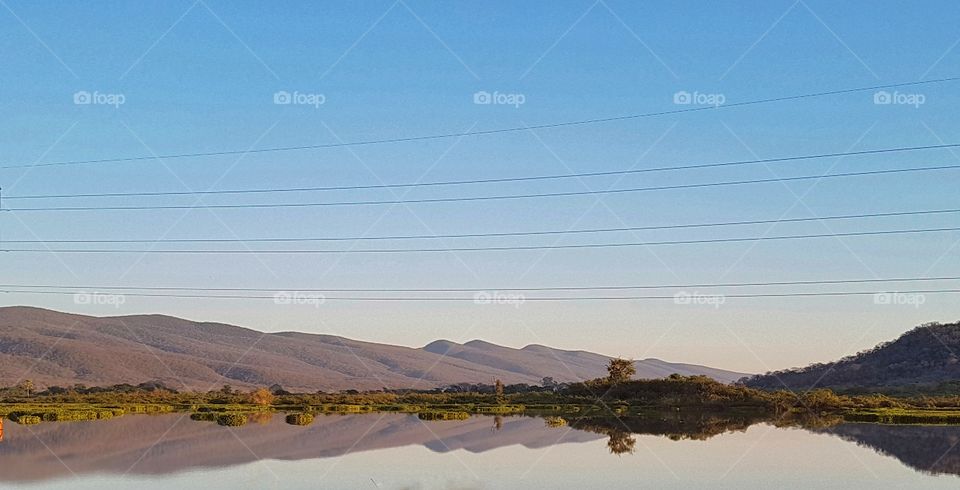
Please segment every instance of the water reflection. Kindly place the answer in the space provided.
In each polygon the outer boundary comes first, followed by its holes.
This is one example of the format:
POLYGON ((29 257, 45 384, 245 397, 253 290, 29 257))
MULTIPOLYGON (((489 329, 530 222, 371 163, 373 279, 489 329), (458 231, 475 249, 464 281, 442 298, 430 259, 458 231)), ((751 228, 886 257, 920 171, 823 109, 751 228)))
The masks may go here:
POLYGON ((882 454, 896 458, 913 469, 932 474, 949 474, 960 475, 960 426, 903 425, 884 425, 864 423, 849 423, 827 428, 821 431, 855 443, 860 446, 870 448, 882 454))
MULTIPOLYGON (((476 453, 517 445, 532 448, 604 440, 610 453, 626 457, 636 451, 639 436, 654 436, 694 444, 731 432, 743 432, 753 424, 764 423, 780 426, 800 426, 816 434, 828 434, 893 457, 914 469, 929 473, 960 475, 960 427, 924 426, 893 426, 841 423, 836 420, 771 420, 751 414, 653 414, 630 418, 588 417, 475 416, 466 420, 422 421, 415 415, 391 413, 381 414, 317 416, 308 426, 286 424, 285 417, 259 414, 240 427, 220 427, 214 422, 196 421, 183 414, 127 416, 105 421, 50 423, 28 426, 6 423, 6 438, 0 442, 1 482, 36 481, 94 473, 160 475, 201 468, 223 468, 252 462, 258 459, 303 460, 338 457, 349 453, 416 445, 441 453, 460 450, 476 453)), ((712 450, 725 451, 722 437, 712 450)))

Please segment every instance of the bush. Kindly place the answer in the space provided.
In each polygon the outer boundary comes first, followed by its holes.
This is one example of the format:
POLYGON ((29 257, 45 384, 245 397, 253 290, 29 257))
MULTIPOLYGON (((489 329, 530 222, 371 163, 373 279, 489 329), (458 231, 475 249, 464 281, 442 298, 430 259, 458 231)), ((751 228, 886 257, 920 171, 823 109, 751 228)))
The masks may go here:
POLYGON ((247 416, 243 414, 220 414, 216 420, 218 425, 225 426, 241 426, 247 424, 247 416))
POLYGON ((16 422, 20 424, 29 425, 38 424, 41 422, 41 418, 37 416, 31 415, 22 415, 17 417, 16 422))
POLYGON ((563 427, 568 425, 567 421, 564 418, 555 416, 545 417, 545 426, 553 428, 563 427))
POLYGON ((288 414, 285 419, 287 424, 304 426, 312 423, 314 419, 313 415, 309 413, 297 413, 295 414, 288 414))
POLYGON ((429 411, 418 413, 418 418, 422 420, 467 420, 471 415, 467 412, 441 411, 429 411))

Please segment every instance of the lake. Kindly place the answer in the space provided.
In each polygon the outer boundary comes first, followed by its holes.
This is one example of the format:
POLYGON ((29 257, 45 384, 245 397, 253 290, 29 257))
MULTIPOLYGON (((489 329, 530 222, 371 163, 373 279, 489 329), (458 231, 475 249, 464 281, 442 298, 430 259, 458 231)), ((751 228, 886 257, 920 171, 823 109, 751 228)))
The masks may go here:
POLYGON ((960 426, 897 426, 851 423, 802 428, 739 417, 681 417, 675 414, 628 420, 565 420, 527 416, 474 416, 466 420, 422 421, 416 415, 385 413, 354 415, 320 415, 308 426, 287 425, 282 414, 255 417, 242 427, 225 427, 188 418, 187 414, 129 415, 109 420, 20 425, 4 420, 0 456, 0 486, 32 488, 366 488, 370 489, 501 488, 950 488, 960 487, 960 426))

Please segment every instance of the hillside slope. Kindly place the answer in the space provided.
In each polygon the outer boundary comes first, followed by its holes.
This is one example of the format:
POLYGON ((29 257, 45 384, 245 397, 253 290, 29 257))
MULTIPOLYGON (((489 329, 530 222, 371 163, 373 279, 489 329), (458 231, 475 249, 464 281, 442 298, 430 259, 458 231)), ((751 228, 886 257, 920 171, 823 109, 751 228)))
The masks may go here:
MULTIPOLYGON (((177 389, 206 390, 228 384, 246 388, 277 383, 292 391, 397 388, 428 388, 464 382, 489 383, 498 378, 507 383, 538 383, 548 375, 558 381, 575 381, 603 376, 608 357, 583 351, 566 351, 538 345, 515 349, 479 341, 462 344, 439 340, 420 349, 358 341, 336 336, 291 332, 269 333, 218 323, 195 322, 163 315, 142 315, 115 317, 92 317, 27 307, 0 307, 0 386, 13 384, 25 376, 39 386, 84 384, 88 385, 133 384, 155 380, 177 389)), ((638 377, 661 377, 671 373, 709 375, 729 383, 743 374, 697 366, 647 360, 638 362, 638 377)))
POLYGON ((825 387, 838 390, 863 391, 928 390, 944 383, 960 381, 960 323, 946 324, 925 324, 907 332, 897 339, 835 362, 757 375, 743 380, 747 386, 766 389, 784 389, 806 390, 816 387, 825 387))

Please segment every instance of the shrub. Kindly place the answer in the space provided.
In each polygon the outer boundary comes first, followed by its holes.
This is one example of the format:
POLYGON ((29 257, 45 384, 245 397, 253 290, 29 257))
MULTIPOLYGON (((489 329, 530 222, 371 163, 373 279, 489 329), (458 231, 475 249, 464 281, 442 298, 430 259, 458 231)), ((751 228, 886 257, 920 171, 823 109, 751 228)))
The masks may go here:
POLYGON ((218 425, 225 426, 241 426, 247 423, 247 416, 243 414, 220 414, 216 420, 218 425))
POLYGON ((555 428, 567 426, 567 422, 564 418, 555 416, 551 416, 549 417, 545 417, 545 425, 548 427, 555 428))
POLYGON ((217 421, 217 414, 208 412, 195 412, 190 415, 190 419, 197 421, 210 421, 208 422, 217 421))
POLYGON ((467 420, 470 416, 469 412, 441 411, 427 411, 418 413, 418 418, 422 420, 467 420))
POLYGON ((37 416, 31 415, 24 415, 17 417, 16 422, 20 424, 29 425, 38 424, 41 422, 41 418, 37 416))
POLYGON ((287 424, 304 426, 312 423, 314 419, 313 415, 309 413, 296 413, 294 414, 288 414, 285 419, 287 424))

